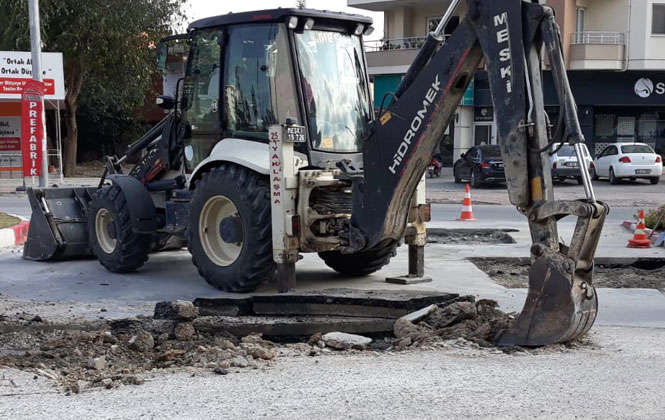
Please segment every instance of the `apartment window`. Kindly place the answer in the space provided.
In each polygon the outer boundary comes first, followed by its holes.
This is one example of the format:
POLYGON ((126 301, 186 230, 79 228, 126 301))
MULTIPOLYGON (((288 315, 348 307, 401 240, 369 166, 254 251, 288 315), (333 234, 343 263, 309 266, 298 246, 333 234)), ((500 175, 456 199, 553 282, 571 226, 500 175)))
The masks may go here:
POLYGON ((661 35, 665 35, 665 4, 654 4, 652 12, 652 34, 661 35))
POLYGON ((576 9, 576 32, 584 32, 585 30, 585 20, 586 8, 581 8, 581 7, 576 9))
MULTIPOLYGON (((452 16, 444 29, 444 35, 450 35, 459 25, 460 20, 459 16, 452 16)), ((435 31, 441 20, 441 17, 428 17, 427 20, 427 33, 435 31)))

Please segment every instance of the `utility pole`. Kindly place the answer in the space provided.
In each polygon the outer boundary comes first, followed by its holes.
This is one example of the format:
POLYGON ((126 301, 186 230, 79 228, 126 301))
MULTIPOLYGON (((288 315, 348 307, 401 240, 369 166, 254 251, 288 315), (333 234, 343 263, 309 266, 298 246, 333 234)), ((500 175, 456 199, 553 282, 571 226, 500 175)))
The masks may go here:
MULTIPOLYGON (((39 0, 28 0, 31 44, 32 70, 32 79, 43 82, 41 55, 41 40, 40 29, 39 6, 39 0)), ((48 155, 47 138, 45 124, 45 115, 44 106, 42 106, 42 114, 41 118, 43 126, 43 135, 41 140, 42 156, 42 160, 41 164, 42 168, 39 183, 40 188, 48 186, 48 155)))

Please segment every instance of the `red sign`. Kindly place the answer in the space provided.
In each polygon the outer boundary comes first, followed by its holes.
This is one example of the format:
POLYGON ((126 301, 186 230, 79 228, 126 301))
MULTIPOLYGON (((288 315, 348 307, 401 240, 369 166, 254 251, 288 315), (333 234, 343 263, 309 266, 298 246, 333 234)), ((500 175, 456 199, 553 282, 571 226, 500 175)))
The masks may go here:
MULTIPOLYGON (((18 94, 22 93, 26 85, 34 79, 18 78, 0 78, 0 94, 18 94)), ((44 95, 53 95, 55 92, 55 83, 54 79, 44 79, 43 85, 44 95)))
POLYGON ((0 152, 19 151, 21 150, 21 145, 20 138, 0 138, 0 152))
POLYGON ((21 139, 23 167, 24 176, 41 176, 42 144, 44 136, 43 103, 44 87, 44 83, 31 79, 27 79, 27 83, 23 86, 21 100, 21 139))

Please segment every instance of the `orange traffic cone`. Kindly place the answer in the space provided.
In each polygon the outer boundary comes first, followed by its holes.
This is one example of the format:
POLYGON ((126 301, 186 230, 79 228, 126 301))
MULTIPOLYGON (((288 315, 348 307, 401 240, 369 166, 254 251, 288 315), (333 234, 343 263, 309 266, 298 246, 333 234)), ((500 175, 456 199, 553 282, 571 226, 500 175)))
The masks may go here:
POLYGON ((470 188, 469 184, 467 182, 465 189, 465 195, 463 201, 463 206, 462 211, 460 217, 455 220, 462 221, 473 221, 477 220, 473 215, 470 188))
POLYGON ((647 237, 644 231, 645 227, 644 218, 644 210, 640 209, 638 216, 638 222, 636 228, 634 232, 634 237, 628 240, 627 247, 632 248, 651 248, 651 241, 647 237))

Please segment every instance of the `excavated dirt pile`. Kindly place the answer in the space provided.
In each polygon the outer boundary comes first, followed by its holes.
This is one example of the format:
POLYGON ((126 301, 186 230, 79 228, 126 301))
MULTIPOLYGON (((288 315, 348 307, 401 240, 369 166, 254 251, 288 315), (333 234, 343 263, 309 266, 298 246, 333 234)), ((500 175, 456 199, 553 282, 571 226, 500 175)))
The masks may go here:
POLYGON ((50 322, 38 316, 23 314, 0 316, 0 367, 20 369, 34 373, 36 379, 43 377, 55 380, 63 392, 80 393, 87 389, 114 388, 123 385, 140 385, 158 369, 202 368, 220 375, 236 372, 243 368, 260 369, 270 367, 276 357, 303 356, 315 356, 340 351, 398 351, 430 345, 443 347, 452 342, 455 348, 490 347, 492 339, 498 330, 509 326, 514 316, 498 311, 496 302, 488 300, 473 301, 473 297, 459 297, 454 303, 429 306, 394 321, 394 336, 376 336, 372 338, 338 332, 318 334, 303 339, 307 342, 276 343, 263 339, 259 333, 237 338, 227 332, 206 333, 196 328, 197 322, 208 318, 198 316, 198 309, 189 302, 164 302, 157 305, 154 317, 139 317, 112 321, 100 320, 92 321, 78 320, 50 322))
POLYGON ((434 306, 429 312, 419 319, 411 320, 402 318, 396 321, 394 330, 395 338, 394 346, 399 349, 449 340, 464 339, 472 342, 482 347, 490 347, 494 346, 492 341, 499 330, 508 328, 516 316, 499 311, 497 302, 492 300, 484 299, 476 302, 472 300, 453 303, 444 307, 434 306))

